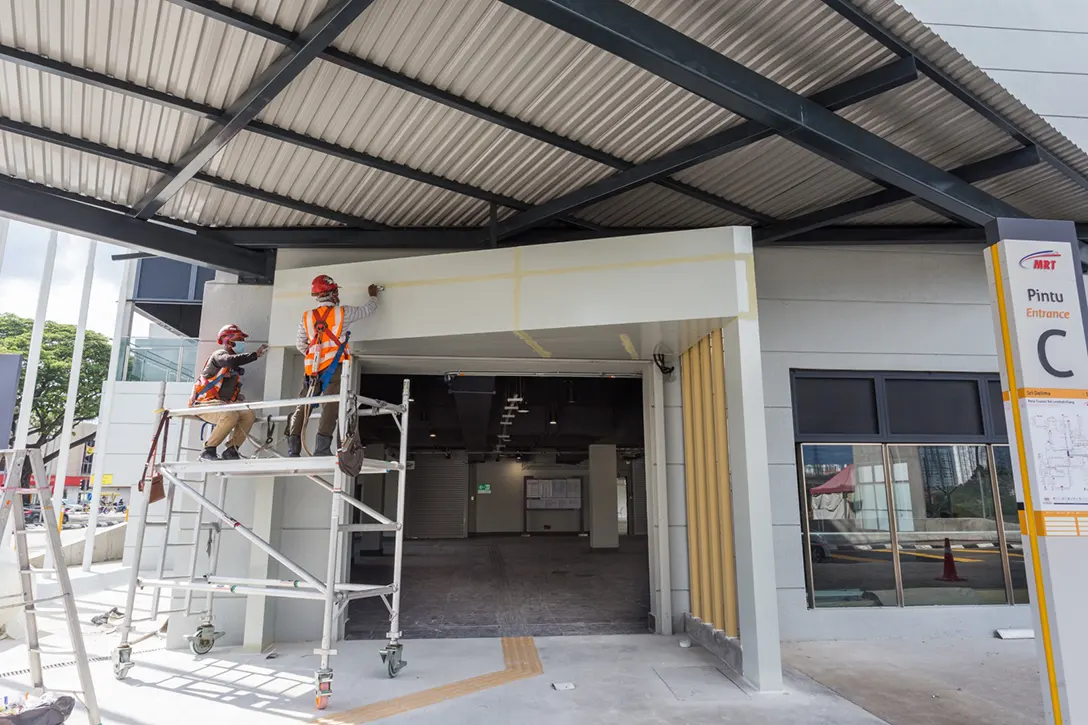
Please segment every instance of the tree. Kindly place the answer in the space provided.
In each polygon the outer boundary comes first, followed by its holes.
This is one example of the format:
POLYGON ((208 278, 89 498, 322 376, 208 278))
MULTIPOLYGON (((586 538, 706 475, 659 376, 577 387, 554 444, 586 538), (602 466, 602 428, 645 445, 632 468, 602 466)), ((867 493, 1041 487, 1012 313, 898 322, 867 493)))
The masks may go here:
MULTIPOLYGON (((39 447, 58 437, 61 432, 76 331, 76 326, 46 321, 32 410, 29 446, 39 447)), ((102 334, 87 330, 85 340, 74 424, 97 418, 100 403, 102 386, 108 374, 111 341, 102 334)), ((21 353, 25 360, 29 353, 33 321, 10 313, 0 314, 0 353, 21 353)), ((21 376, 17 406, 21 405, 22 385, 26 365, 21 376)), ((2 432, 0 436, 8 436, 12 432, 2 432)))

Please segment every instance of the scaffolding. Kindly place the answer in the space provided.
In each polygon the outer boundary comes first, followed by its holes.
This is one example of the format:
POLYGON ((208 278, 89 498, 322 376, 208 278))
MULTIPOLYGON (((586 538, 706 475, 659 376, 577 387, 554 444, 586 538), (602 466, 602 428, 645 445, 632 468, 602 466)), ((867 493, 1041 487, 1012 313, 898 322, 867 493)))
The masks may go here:
MULTIPOLYGON (((354 417, 392 415, 400 434, 397 460, 363 459, 359 474, 384 474, 394 470, 399 476, 394 520, 354 498, 354 476, 344 472, 337 455, 288 458, 271 449, 271 425, 288 419, 289 415, 268 416, 269 436, 256 457, 238 460, 182 460, 182 445, 177 446, 177 460, 160 462, 156 467, 162 478, 166 512, 164 521, 149 522, 147 514, 154 485, 144 485, 140 495, 144 510, 135 530, 135 555, 120 632, 122 640, 112 654, 115 678, 124 680, 132 666, 133 613, 137 589, 152 589, 151 620, 158 618, 160 593, 164 589, 184 591, 184 605, 175 610, 201 619, 195 632, 186 636, 194 655, 207 654, 225 633, 214 629, 214 594, 252 595, 321 601, 324 609, 320 648, 313 650, 321 659, 315 675, 316 708, 324 710, 332 693, 334 630, 352 600, 378 596, 390 613, 388 644, 379 652, 389 677, 395 677, 404 666, 400 626, 400 607, 408 430, 409 380, 404 380, 400 405, 357 395, 350 358, 342 363, 340 393, 271 401, 235 403, 215 406, 214 413, 284 409, 338 402, 340 440, 346 442, 354 417), (277 478, 286 476, 304 477, 332 495, 327 564, 323 578, 307 570, 225 511, 227 481, 239 477, 277 478), (389 532, 394 534, 393 581, 371 584, 348 583, 344 552, 350 552, 350 536, 356 532, 389 532), (288 569, 298 579, 259 579, 220 575, 217 570, 221 535, 230 529, 288 569), (153 577, 140 572, 146 531, 150 526, 166 529, 153 577), (167 551, 170 546, 192 546, 186 574, 172 578, 164 578, 167 551), (169 541, 173 516, 195 515, 192 540, 176 543, 169 541), (199 544, 204 531, 208 531, 208 570, 198 576, 199 544), (195 511, 174 511, 177 491, 197 504, 195 511), (374 522, 355 524, 344 519, 349 505, 374 522), (215 502, 209 496, 209 479, 220 479, 215 502), (202 611, 194 610, 194 593, 204 593, 202 611)), ((181 420, 180 445, 189 426, 209 410, 197 407, 162 411, 164 440, 172 419, 181 420)))

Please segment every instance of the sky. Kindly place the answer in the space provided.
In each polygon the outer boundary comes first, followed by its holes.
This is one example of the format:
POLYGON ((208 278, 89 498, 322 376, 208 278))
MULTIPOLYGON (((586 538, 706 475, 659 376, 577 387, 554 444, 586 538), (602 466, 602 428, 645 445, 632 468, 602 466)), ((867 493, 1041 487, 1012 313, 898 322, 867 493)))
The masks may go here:
MULTIPOLYGON (((9 224, 6 246, 0 264, 0 313, 13 313, 30 319, 35 316, 50 230, 13 220, 9 224)), ((89 240, 62 232, 58 236, 58 249, 47 310, 47 320, 73 325, 77 323, 87 256, 91 244, 89 240)), ((114 245, 98 242, 87 327, 109 337, 113 336, 117 303, 124 266, 124 261, 113 261, 110 256, 132 251, 114 245)), ((133 325, 133 336, 147 336, 151 323, 137 315, 133 325)))

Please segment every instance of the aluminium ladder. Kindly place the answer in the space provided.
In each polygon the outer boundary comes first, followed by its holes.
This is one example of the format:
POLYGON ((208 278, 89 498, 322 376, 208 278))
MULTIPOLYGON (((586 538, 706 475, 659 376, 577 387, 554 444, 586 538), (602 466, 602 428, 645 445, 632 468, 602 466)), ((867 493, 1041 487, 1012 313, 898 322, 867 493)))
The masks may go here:
MULTIPOLYGON (((204 593, 204 606, 197 632, 186 636, 194 655, 206 654, 224 633, 215 629, 213 614, 214 595, 253 595, 321 601, 324 614, 320 647, 313 652, 321 657, 315 676, 315 707, 325 709, 332 691, 333 670, 330 665, 335 628, 352 600, 378 596, 391 614, 387 645, 379 652, 390 678, 403 668, 400 622, 400 604, 408 430, 409 380, 404 381, 400 405, 356 395, 351 358, 342 364, 340 394, 216 406, 214 411, 286 409, 339 401, 339 430, 343 441, 350 417, 392 415, 400 434, 398 457, 395 461, 364 459, 361 474, 398 472, 396 519, 391 519, 353 497, 354 480, 341 470, 335 456, 288 458, 262 446, 258 457, 238 460, 178 460, 157 464, 165 488, 165 521, 147 522, 151 484, 138 495, 144 505, 134 533, 136 551, 120 633, 121 641, 113 653, 113 669, 116 679, 124 679, 133 665, 131 637, 136 590, 145 586, 153 589, 151 619, 159 616, 158 600, 161 589, 184 590, 184 606, 176 610, 193 616, 193 593, 204 593), (303 477, 332 494, 327 563, 323 578, 307 570, 225 511, 227 480, 240 477, 265 477, 273 479, 282 476, 303 477), (343 557, 350 549, 350 534, 365 531, 394 532, 394 562, 392 583, 358 584, 341 581, 349 570, 343 557), (258 579, 218 574, 220 539, 225 529, 234 531, 294 574, 298 579, 258 579), (180 492, 198 505, 196 511, 176 512, 176 515, 195 515, 192 540, 177 544, 169 541, 176 492, 180 492), (166 534, 152 578, 140 573, 147 526, 164 527, 166 534), (168 546, 192 546, 186 571, 179 577, 163 578, 168 546), (204 531, 208 531, 207 570, 198 575, 199 544, 204 531), (341 523, 350 505, 375 522, 362 524, 341 523), (210 499, 209 479, 219 479, 216 501, 210 499)), ((197 422, 204 411, 198 407, 161 411, 164 416, 181 421, 183 440, 186 423, 197 422)), ((285 421, 288 415, 277 415, 268 421, 285 421)))
POLYGON ((84 642, 60 537, 57 515, 52 505, 52 497, 40 449, 15 450, 0 450, 0 458, 4 463, 5 475, 0 516, 0 541, 3 541, 10 521, 17 555, 21 592, 0 599, 20 599, 15 604, 0 604, 0 608, 23 608, 26 619, 26 635, 29 658, 29 671, 33 694, 40 695, 45 692, 43 677, 42 655, 68 655, 74 657, 81 689, 73 694, 82 699, 91 725, 100 724, 100 715, 84 642), (66 652, 42 650, 38 627, 38 603, 62 600, 72 651, 66 652), (38 497, 47 543, 54 569, 33 569, 30 565, 23 502, 23 496, 38 497), (55 572, 60 594, 35 599, 33 576, 55 572), (22 486, 28 464, 30 485, 22 486))

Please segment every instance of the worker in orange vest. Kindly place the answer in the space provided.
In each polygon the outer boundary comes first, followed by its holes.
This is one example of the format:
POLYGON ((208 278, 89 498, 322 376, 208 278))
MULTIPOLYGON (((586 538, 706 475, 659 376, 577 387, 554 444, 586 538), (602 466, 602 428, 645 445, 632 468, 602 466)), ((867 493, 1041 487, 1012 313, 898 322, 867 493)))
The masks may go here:
MULTIPOLYGON (((340 305, 338 284, 328 275, 318 275, 311 283, 311 295, 317 300, 318 306, 305 312, 298 326, 296 348, 305 355, 306 382, 303 391, 304 395, 334 395, 340 393, 341 362, 348 358, 347 336, 348 328, 354 323, 370 316, 377 310, 379 289, 375 284, 368 287, 369 300, 362 306, 340 305)), ((333 402, 322 405, 313 456, 331 456, 332 436, 337 424, 339 409, 338 403, 333 402)), ((298 406, 292 415, 288 428, 288 457, 301 456, 303 426, 309 415, 310 405, 298 406)))
MULTIPOLYGON (((218 330, 217 343, 222 347, 211 354, 194 386, 189 406, 209 407, 220 406, 243 401, 241 376, 244 372, 243 366, 256 361, 267 351, 268 345, 261 345, 257 350, 248 353, 244 352, 245 340, 249 337, 237 325, 229 324, 218 330)), ((220 412, 208 412, 199 417, 215 427, 204 443, 205 447, 200 460, 218 460, 217 447, 227 439, 228 445, 222 456, 222 460, 236 460, 240 458, 238 451, 255 422, 255 414, 249 410, 220 412)))

